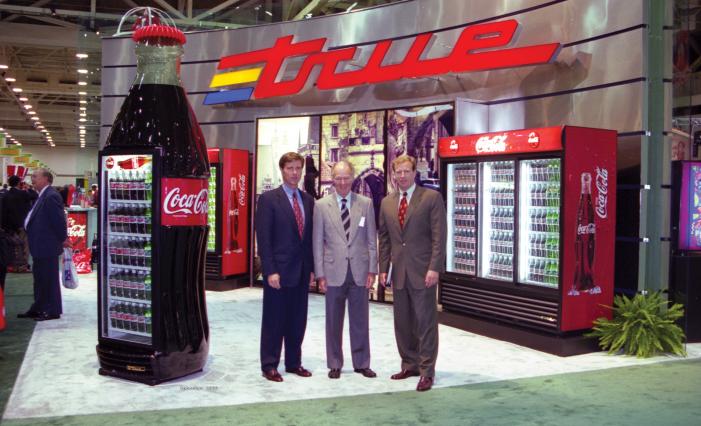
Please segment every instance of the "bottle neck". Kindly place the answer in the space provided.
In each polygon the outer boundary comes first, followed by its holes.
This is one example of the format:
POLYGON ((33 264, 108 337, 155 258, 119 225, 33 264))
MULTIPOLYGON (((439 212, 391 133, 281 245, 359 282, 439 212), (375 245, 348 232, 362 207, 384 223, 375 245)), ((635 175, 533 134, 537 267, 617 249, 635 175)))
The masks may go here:
POLYGON ((180 75, 180 59, 184 49, 179 45, 164 46, 155 44, 151 45, 141 43, 137 43, 136 49, 137 65, 137 72, 134 85, 149 84, 157 84, 181 86, 180 75))

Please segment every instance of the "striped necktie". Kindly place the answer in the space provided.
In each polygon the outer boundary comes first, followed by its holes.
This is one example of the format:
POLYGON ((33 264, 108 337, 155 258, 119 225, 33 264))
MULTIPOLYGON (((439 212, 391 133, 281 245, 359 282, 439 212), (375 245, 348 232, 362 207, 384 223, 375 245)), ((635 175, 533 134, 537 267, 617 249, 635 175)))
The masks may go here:
POLYGON ((347 240, 349 240, 350 218, 349 209, 348 211, 347 204, 347 199, 342 197, 341 202, 341 218, 345 232, 345 233, 347 240))

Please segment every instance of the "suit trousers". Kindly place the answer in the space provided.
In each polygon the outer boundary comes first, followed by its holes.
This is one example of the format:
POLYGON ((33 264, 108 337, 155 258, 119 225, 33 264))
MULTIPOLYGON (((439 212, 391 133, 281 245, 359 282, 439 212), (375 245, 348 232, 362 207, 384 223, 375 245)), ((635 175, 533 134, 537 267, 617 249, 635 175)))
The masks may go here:
POLYGON ((405 280, 405 287, 401 289, 394 289, 393 294, 394 321, 395 335, 400 356, 402 360, 402 370, 417 371, 424 377, 433 377, 435 373, 435 366, 438 350, 438 334, 436 296, 436 287, 416 289, 411 287, 405 280))
POLYGON ((329 369, 341 369, 344 362, 342 347, 346 299, 348 302, 349 326, 352 360, 354 369, 370 368, 369 317, 368 289, 364 285, 356 285, 349 265, 345 281, 342 286, 328 286, 325 297, 326 319, 326 343, 327 365, 329 369))
POLYGON ((285 348, 285 369, 292 369, 301 366, 301 348, 306 328, 308 305, 309 281, 307 277, 307 280, 301 280, 297 286, 275 289, 264 283, 262 327, 260 349, 261 367, 263 372, 273 369, 277 369, 279 365, 283 343, 285 348))
POLYGON ((32 271, 34 280, 34 302, 29 311, 34 312, 43 312, 49 315, 62 315, 62 303, 59 276, 59 262, 58 257, 48 257, 46 258, 33 258, 33 267, 32 271))

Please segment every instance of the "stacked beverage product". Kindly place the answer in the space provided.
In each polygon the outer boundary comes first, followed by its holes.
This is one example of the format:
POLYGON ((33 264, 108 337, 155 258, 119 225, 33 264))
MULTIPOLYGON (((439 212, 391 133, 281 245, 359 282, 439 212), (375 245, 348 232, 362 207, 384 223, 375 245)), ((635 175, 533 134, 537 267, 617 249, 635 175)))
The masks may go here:
POLYGON ((216 193, 217 167, 210 167, 210 176, 208 182, 208 186, 209 190, 208 194, 208 219, 209 231, 207 243, 207 251, 216 251, 216 209, 217 205, 216 200, 216 193))
POLYGON ((463 165, 451 165, 454 185, 453 196, 453 210, 452 214, 453 226, 454 251, 452 271, 474 275, 476 271, 476 211, 477 197, 476 176, 477 170, 475 164, 465 164, 463 165))
POLYGON ((514 238, 514 182, 515 166, 513 161, 483 162, 484 170, 490 172, 491 183, 489 200, 491 207, 488 212, 489 220, 484 224, 489 226, 489 234, 492 238, 489 262, 489 276, 500 279, 511 280, 513 276, 513 254, 512 250, 514 238))

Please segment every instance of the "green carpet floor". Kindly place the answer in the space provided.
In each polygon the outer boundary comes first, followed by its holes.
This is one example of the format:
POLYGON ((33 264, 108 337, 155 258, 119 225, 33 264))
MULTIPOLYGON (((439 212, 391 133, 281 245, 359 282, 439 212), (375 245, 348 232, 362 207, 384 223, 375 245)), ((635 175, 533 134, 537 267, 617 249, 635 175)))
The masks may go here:
MULTIPOLYGON (((264 425, 557 425, 701 425, 701 360, 689 360, 572 374, 435 389, 427 393, 405 392, 275 403, 209 408, 202 408, 48 418, 39 418, 2 421, 9 426, 32 425, 264 425)), ((33 327, 29 321, 15 319, 16 313, 25 310, 31 298, 31 287, 24 276, 14 275, 8 282, 8 329, 0 333, 0 403, 4 410, 33 327)))

